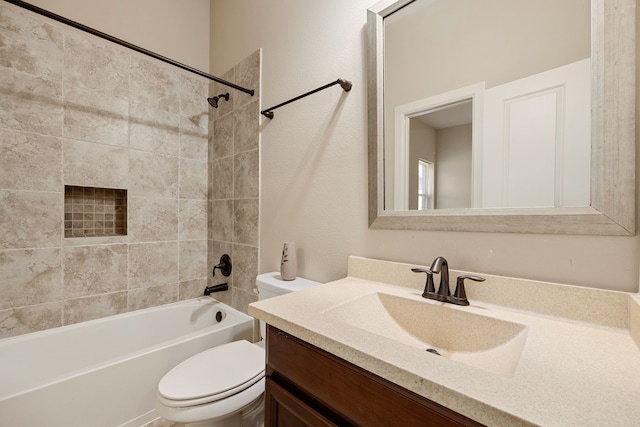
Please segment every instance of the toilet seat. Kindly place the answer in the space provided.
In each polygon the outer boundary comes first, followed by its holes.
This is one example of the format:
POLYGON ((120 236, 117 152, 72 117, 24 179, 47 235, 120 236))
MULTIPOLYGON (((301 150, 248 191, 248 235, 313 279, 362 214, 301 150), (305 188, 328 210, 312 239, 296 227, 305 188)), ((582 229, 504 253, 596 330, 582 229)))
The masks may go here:
POLYGON ((180 408, 205 404, 215 402, 237 394, 257 383, 264 378, 265 368, 265 353, 263 349, 245 340, 240 340, 212 348, 196 355, 184 361, 175 367, 162 378, 158 386, 158 400, 164 405, 175 408, 180 408))

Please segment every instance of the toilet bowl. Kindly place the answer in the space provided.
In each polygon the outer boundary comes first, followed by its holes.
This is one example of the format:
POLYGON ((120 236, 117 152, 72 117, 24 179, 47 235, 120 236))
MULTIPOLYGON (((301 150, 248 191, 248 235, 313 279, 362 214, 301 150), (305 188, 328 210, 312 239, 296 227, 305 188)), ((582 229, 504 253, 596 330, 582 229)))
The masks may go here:
MULTIPOLYGON (((265 354, 263 341, 253 344, 245 340, 240 340, 212 348, 197 354, 179 364, 166 374, 159 383, 156 410, 161 417, 188 427, 260 427, 264 425, 265 354)), ((261 274, 256 279, 260 300, 304 289, 319 284, 301 277, 291 281, 284 281, 277 272, 261 274)), ((265 329, 261 324, 262 337, 265 329)))

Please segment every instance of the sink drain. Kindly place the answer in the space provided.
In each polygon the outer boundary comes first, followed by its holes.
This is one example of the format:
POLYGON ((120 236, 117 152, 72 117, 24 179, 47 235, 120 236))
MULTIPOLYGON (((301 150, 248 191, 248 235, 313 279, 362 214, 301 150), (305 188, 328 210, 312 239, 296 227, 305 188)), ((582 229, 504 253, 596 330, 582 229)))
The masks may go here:
POLYGON ((437 349, 432 348, 428 348, 426 351, 440 356, 440 354, 437 349))

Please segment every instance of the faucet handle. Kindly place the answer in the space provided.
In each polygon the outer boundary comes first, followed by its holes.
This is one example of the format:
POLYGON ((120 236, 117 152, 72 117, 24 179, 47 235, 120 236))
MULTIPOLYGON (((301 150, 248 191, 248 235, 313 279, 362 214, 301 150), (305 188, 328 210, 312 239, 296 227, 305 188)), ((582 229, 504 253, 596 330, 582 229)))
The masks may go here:
POLYGON ((427 277, 425 285, 425 288, 423 292, 422 297, 429 298, 436 293, 433 278, 433 273, 431 269, 427 268, 426 269, 420 268, 412 268, 411 271, 415 273, 426 273, 427 277))
POLYGON ((226 277, 230 275, 232 271, 232 266, 230 256, 227 254, 223 254, 220 259, 220 260, 219 264, 215 265, 213 268, 212 272, 212 276, 215 277, 215 273, 216 269, 220 269, 222 274, 222 275, 226 277))
POLYGON ((448 302, 458 305, 466 306, 470 304, 466 296, 464 284, 464 280, 467 279, 479 282, 486 281, 482 277, 470 275, 462 275, 457 278, 456 284, 456 288, 453 296, 448 297, 448 302))

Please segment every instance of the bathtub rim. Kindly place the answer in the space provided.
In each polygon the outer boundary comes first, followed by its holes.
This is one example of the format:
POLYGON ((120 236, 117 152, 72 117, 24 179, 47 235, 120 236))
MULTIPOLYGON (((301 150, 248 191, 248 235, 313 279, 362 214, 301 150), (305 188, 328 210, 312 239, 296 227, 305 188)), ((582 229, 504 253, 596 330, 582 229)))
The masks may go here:
POLYGON ((168 307, 183 305, 196 305, 201 302, 215 304, 221 304, 230 311, 243 317, 247 316, 250 320, 254 320, 254 318, 210 296, 200 296, 193 298, 169 303, 111 315, 103 317, 65 325, 57 326, 52 328, 41 330, 4 338, 0 338, 0 348, 10 342, 24 340, 50 334, 63 329, 75 329, 93 324, 103 323, 116 316, 121 317, 134 317, 146 311, 150 312, 159 311, 168 307))
POLYGON ((212 333, 217 330, 227 329, 236 327, 246 322, 251 322, 252 333, 255 337, 255 319, 248 315, 237 310, 218 300, 209 296, 203 296, 133 311, 90 320, 7 338, 0 339, 0 353, 4 346, 31 339, 36 339, 40 336, 45 336, 63 329, 75 329, 109 321, 113 317, 134 317, 139 316, 144 312, 161 311, 169 307, 184 305, 200 306, 205 305, 221 305, 220 309, 226 312, 234 321, 220 327, 223 322, 213 324, 179 336, 130 352, 62 373, 42 380, 35 385, 30 385, 18 390, 13 389, 5 391, 0 390, 0 402, 11 399, 38 389, 71 379, 112 366, 135 357, 140 357, 152 352, 161 350, 212 333))

